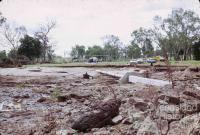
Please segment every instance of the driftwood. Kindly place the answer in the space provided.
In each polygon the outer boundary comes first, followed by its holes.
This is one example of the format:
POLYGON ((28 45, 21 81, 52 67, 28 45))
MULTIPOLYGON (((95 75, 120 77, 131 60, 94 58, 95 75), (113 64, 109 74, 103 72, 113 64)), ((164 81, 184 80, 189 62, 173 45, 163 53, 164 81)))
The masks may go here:
POLYGON ((119 108, 121 104, 121 101, 116 99, 111 99, 101 104, 93 111, 88 114, 81 117, 76 121, 75 122, 72 126, 73 129, 83 132, 90 130, 93 128, 99 128, 109 124, 113 124, 112 123, 111 119, 119 114, 119 108))

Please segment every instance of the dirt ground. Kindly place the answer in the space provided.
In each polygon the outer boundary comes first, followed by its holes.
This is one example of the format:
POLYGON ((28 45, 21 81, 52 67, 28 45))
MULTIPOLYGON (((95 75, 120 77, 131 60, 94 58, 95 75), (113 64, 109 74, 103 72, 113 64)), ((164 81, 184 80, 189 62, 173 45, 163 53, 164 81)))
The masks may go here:
MULTIPOLYGON (((182 133, 179 122, 186 117, 196 118, 194 115, 200 112, 199 99, 200 101, 200 86, 199 73, 178 72, 174 72, 174 78, 179 79, 176 83, 174 90, 171 86, 160 87, 152 86, 148 86, 141 83, 133 84, 128 83, 124 84, 119 83, 117 78, 103 75, 96 72, 96 68, 40 68, 43 70, 34 70, 30 68, 12 68, 8 69, 0 69, 0 135, 41 135, 45 134, 58 135, 84 134, 91 135, 108 135, 112 134, 137 135, 147 134, 174 135, 178 132, 182 133), (73 123, 82 115, 91 111, 101 102, 115 97, 113 96, 115 95, 122 101, 117 118, 117 122, 113 125, 106 125, 101 128, 94 128, 87 132, 79 132, 71 128, 73 123), (188 103, 190 101, 195 101, 197 106, 196 111, 189 112, 185 111, 185 112, 178 110, 178 113, 174 112, 168 112, 171 108, 160 111, 159 108, 163 106, 168 107, 174 107, 178 104, 188 103), (183 114, 185 115, 177 118, 166 118, 167 114, 183 114), (90 79, 83 79, 82 75, 87 72, 91 76, 90 79), (186 96, 179 101, 183 94, 186 96), (111 87, 114 91, 114 92, 109 88, 111 87), (191 93, 187 93, 189 90, 191 93), (152 105, 154 109, 151 108, 152 105)), ((156 72, 152 74, 152 78, 167 80, 167 74, 164 72, 156 72)), ((187 128, 184 135, 189 135, 189 133, 197 133, 194 135, 199 135, 198 127, 187 128)))

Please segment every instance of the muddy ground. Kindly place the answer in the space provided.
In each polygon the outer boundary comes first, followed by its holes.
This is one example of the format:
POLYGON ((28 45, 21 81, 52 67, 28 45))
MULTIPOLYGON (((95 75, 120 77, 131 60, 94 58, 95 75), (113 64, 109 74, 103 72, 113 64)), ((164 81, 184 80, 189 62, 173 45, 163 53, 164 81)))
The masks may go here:
MULTIPOLYGON (((170 86, 160 87, 145 85, 141 83, 131 84, 122 84, 118 82, 118 78, 103 75, 96 72, 96 68, 42 68, 42 70, 37 70, 29 68, 22 69, 16 68, 12 68, 8 69, 0 69, 0 135, 41 135, 45 134, 58 135, 82 134, 93 135, 118 135, 140 135, 144 134, 153 135, 199 135, 200 123, 199 115, 200 109, 200 76, 199 72, 179 71, 173 73, 173 77, 176 81, 174 87, 170 86), (119 115, 114 119, 115 124, 110 125, 106 125, 101 128, 94 128, 86 132, 79 132, 71 128, 73 123, 84 114, 90 112, 100 103, 109 99, 114 98, 114 95, 123 102, 122 103, 119 109, 119 115), (92 76, 90 79, 83 79, 82 75, 86 72, 92 76), (110 87, 114 90, 114 94, 110 88, 110 87)), ((168 79, 166 72, 153 72, 152 70, 151 78, 166 80, 168 79)))

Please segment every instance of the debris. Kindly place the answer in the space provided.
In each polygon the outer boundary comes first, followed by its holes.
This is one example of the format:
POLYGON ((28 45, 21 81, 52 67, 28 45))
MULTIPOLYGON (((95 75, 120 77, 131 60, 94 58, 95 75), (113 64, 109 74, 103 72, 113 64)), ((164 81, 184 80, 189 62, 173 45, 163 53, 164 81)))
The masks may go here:
POLYGON ((57 101, 60 102, 65 102, 67 99, 67 97, 65 96, 57 96, 57 101))
POLYGON ((36 101, 39 102, 41 103, 46 101, 46 98, 45 97, 42 97, 36 101))
POLYGON ((120 123, 123 119, 124 118, 120 115, 117 116, 112 119, 112 121, 115 125, 116 124, 120 123))
POLYGON ((170 85, 172 84, 168 81, 166 81, 155 79, 146 78, 135 76, 131 76, 133 75, 129 76, 129 82, 134 83, 141 83, 149 85, 161 86, 170 85))
POLYGON ((94 77, 90 75, 86 72, 87 73, 83 74, 83 78, 86 79, 90 79, 90 76, 92 78, 94 77))
POLYGON ((161 99, 170 104, 180 105, 178 104, 182 103, 180 99, 180 97, 171 96, 165 95, 161 95, 157 98, 160 99, 161 99))
POLYGON ((137 133, 137 135, 147 135, 145 134, 152 135, 160 135, 159 129, 158 128, 155 122, 151 120, 152 119, 148 116, 144 121, 140 127, 137 133))
POLYGON ((81 117, 73 124, 72 128, 79 131, 85 132, 92 129, 93 128, 99 128, 111 123, 112 118, 118 115, 119 113, 119 108, 121 104, 121 101, 119 100, 111 99, 101 104, 97 107, 98 109, 93 111, 88 114, 85 115, 81 117))
POLYGON ((148 104, 144 102, 136 102, 135 104, 135 108, 140 110, 141 111, 146 111, 148 108, 148 104))
POLYGON ((197 93, 190 91, 185 91, 182 93, 188 96, 190 96, 199 100, 200 100, 200 95, 197 95, 197 93))

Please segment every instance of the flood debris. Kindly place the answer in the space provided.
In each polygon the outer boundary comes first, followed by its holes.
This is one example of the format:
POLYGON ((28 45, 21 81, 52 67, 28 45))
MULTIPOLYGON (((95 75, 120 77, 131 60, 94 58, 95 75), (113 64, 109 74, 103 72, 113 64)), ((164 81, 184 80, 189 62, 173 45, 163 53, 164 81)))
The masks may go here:
POLYGON ((86 72, 87 73, 83 74, 83 78, 85 79, 89 79, 94 77, 90 75, 86 72))
POLYGON ((121 100, 111 99, 99 105, 96 110, 94 110, 88 114, 82 116, 77 120, 75 122, 72 126, 73 129, 80 131, 85 132, 92 129, 93 128, 99 128, 112 123, 112 118, 113 118, 119 114, 119 108, 121 104, 121 100))
MULTIPOLYGON (((5 75, 0 75, 0 133, 9 134, 32 134, 36 135, 43 134, 57 135, 64 134, 72 134, 83 135, 81 134, 108 135, 112 134, 121 135, 141 135, 145 134, 172 135, 181 134, 185 135, 194 134, 198 135, 200 130, 199 122, 200 108, 200 83, 199 72, 189 71, 174 71, 173 76, 176 83, 173 89, 171 85, 158 86, 156 85, 150 85, 143 83, 119 83, 119 78, 114 77, 103 74, 95 74, 89 69, 79 69, 69 68, 67 76, 62 77, 62 74, 44 76, 42 72, 38 73, 31 73, 27 76, 5 75), (83 74, 87 72, 95 77, 92 79, 83 79, 83 74), (42 75, 40 76, 30 76, 33 74, 42 75)), ((167 80, 166 72, 155 72, 151 70, 151 74, 148 79, 167 80)), ((126 68, 118 69, 112 68, 117 72, 133 70, 137 70, 138 74, 133 75, 144 78, 143 69, 126 68)), ((55 70, 51 68, 55 74, 56 71, 65 71, 65 69, 55 70)), ((27 69, 21 69, 19 70, 28 72, 27 69)), ((8 72, 12 69, 8 69, 3 71, 8 72)), ((51 70, 44 69, 45 73, 51 70)))

